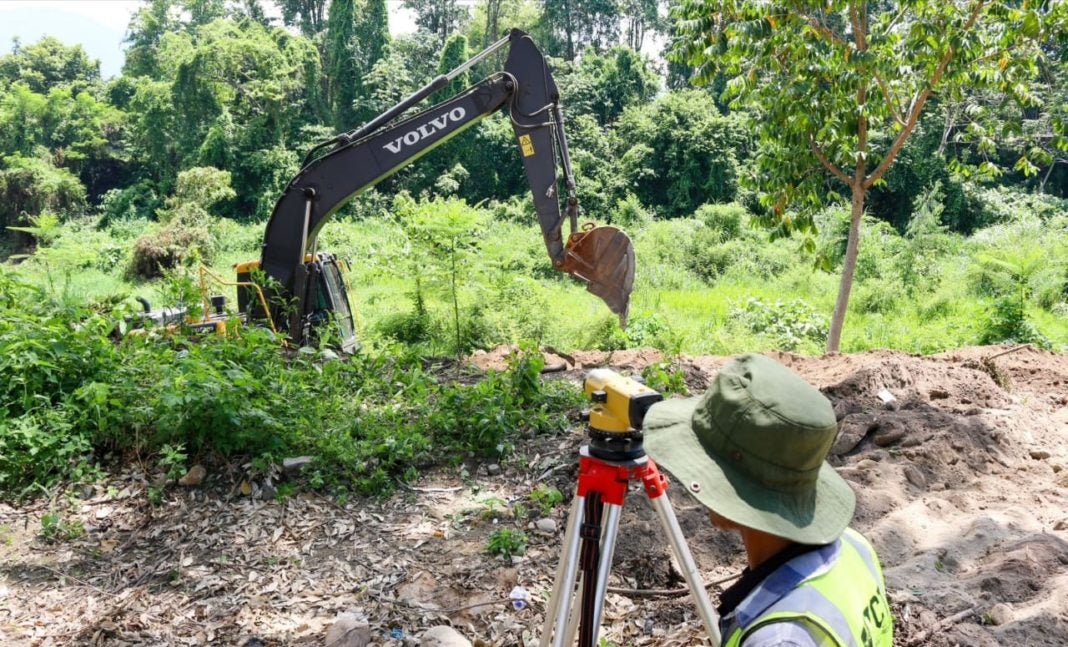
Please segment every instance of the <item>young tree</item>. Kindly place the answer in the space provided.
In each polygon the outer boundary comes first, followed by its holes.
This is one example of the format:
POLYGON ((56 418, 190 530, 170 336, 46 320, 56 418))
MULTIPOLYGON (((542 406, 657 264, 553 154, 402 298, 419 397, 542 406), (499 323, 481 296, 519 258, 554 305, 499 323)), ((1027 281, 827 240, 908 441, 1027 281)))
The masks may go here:
POLYGON ((360 85, 356 99, 359 104, 355 109, 357 120, 362 123, 372 118, 377 114, 366 109, 368 95, 370 90, 367 86, 367 77, 377 63, 388 57, 390 40, 387 9, 385 0, 365 0, 365 3, 357 18, 355 29, 355 47, 360 68, 360 85))
POLYGON ((330 5, 327 25, 326 48, 325 55, 330 101, 336 127, 344 131, 358 126, 353 104, 357 97, 360 78, 360 71, 357 56, 355 34, 356 20, 354 0, 333 0, 330 5))
MULTIPOLYGON (((463 63, 469 58, 466 37, 461 34, 457 34, 448 39, 443 49, 438 68, 438 74, 444 74, 451 71, 463 63)), ((456 95, 469 85, 469 78, 466 71, 455 78, 444 88, 431 96, 431 103, 436 103, 456 95)))
POLYGON ((127 45, 123 74, 129 76, 147 76, 158 79, 159 73, 158 51, 164 34, 177 29, 178 25, 174 0, 150 0, 146 5, 141 7, 132 17, 128 26, 124 41, 127 45))
MULTIPOLYGON (((1009 0, 900 1, 836 0, 683 0, 679 7, 679 54, 696 68, 696 82, 713 80, 718 67, 732 76, 726 88, 738 104, 751 106, 761 145, 755 160, 755 180, 779 230, 812 229, 812 212, 834 191, 825 191, 826 176, 848 189, 851 197, 851 225, 839 292, 828 338, 828 352, 838 350, 854 274, 867 192, 883 177, 914 130, 933 96, 952 95, 986 87, 998 87, 1020 102, 1030 102, 1030 83, 1043 52, 1036 43, 1047 34, 1058 33, 1065 21, 1065 3, 1047 0, 1028 3, 1009 0)), ((975 127, 973 135, 986 136, 985 129, 975 127)))

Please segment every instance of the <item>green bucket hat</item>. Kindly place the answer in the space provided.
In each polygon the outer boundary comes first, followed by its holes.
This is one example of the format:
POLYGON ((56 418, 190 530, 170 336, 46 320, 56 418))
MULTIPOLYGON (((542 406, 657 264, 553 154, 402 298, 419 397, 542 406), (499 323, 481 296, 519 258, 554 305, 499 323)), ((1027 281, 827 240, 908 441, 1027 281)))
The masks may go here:
POLYGON ((820 391, 778 362, 758 354, 741 355, 720 370, 707 392, 700 397, 656 403, 646 415, 643 426, 645 449, 655 461, 677 478, 702 505, 737 524, 805 544, 826 544, 836 539, 849 524, 855 507, 855 495, 843 479, 824 460, 838 432, 832 405, 820 391))

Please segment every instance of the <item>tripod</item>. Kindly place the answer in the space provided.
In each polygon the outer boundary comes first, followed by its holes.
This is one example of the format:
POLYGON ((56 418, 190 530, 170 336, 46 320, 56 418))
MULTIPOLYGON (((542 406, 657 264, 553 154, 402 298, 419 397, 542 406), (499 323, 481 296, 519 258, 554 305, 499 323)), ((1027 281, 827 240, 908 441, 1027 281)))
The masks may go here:
POLYGON ((640 433, 630 437, 624 448, 608 443, 598 443, 598 434, 591 428, 592 444, 581 447, 577 493, 572 504, 563 544, 563 550, 541 634, 540 647, 569 647, 574 643, 576 630, 580 628, 579 647, 595 647, 603 613, 603 605, 625 497, 631 480, 640 480, 669 540, 713 645, 720 645, 717 615, 713 608, 666 493, 667 481, 641 447, 640 433), (582 574, 580 614, 572 613, 573 595, 580 570, 582 574))

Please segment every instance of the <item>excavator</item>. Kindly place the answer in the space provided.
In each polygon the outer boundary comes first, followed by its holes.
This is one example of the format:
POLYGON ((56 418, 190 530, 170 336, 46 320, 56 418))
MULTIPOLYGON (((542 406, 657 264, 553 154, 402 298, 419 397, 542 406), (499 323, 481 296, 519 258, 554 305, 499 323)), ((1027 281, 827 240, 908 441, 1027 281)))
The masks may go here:
MULTIPOLYGON (((545 58, 528 34, 514 30, 452 71, 438 76, 412 95, 353 131, 342 133, 313 147, 277 202, 267 224, 260 259, 236 265, 238 308, 252 320, 264 320, 299 346, 306 344, 328 330, 344 352, 353 350, 357 342, 344 261, 317 247, 318 234, 329 219, 351 199, 497 111, 505 111, 513 127, 547 252, 554 268, 584 282, 589 292, 601 298, 625 326, 635 270, 634 245, 623 231, 611 226, 578 225, 578 200, 565 134, 559 94, 545 58), (509 49, 504 68, 452 97, 396 122, 405 112, 505 46, 509 49), (274 295, 266 299, 262 284, 274 285, 274 295), (562 232, 565 216, 570 225, 566 242, 562 232)), ((222 325, 224 299, 213 297, 199 326, 208 327, 222 325)))

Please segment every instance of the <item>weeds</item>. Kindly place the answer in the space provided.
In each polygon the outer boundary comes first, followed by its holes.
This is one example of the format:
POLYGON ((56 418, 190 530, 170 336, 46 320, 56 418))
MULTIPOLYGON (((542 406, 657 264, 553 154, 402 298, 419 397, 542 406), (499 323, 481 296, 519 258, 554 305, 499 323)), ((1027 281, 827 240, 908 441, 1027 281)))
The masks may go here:
POLYGON ((550 516, 555 506, 563 502, 563 494, 556 488, 542 484, 530 493, 529 498, 532 504, 536 507, 543 517, 550 516))
POLYGON ((528 538, 526 534, 519 530, 508 528, 501 528, 496 531, 490 536, 487 546, 487 552, 494 555, 498 555, 508 558, 515 556, 523 555, 527 549, 528 538))
POLYGON ((73 520, 65 518, 62 513, 53 511, 44 514, 41 518, 41 528, 40 535, 43 540, 49 543, 54 543, 75 540, 85 535, 86 529, 80 520, 73 520))

